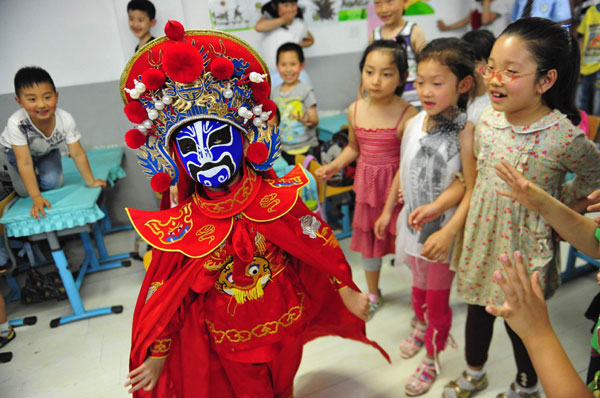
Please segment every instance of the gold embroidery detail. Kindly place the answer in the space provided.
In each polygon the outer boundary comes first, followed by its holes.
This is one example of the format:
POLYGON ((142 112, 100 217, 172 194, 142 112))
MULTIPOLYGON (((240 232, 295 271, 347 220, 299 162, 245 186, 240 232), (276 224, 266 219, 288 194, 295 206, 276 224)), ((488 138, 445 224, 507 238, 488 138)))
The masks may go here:
POLYGON ((164 281, 159 281, 161 282, 152 282, 149 287, 148 290, 146 298, 146 303, 149 299, 158 289, 160 287, 164 284, 164 281))
POLYGON ((226 263, 233 260, 233 256, 228 256, 224 248, 224 244, 210 254, 206 260, 203 265, 206 269, 212 271, 216 271, 221 270, 226 263))
POLYGON ((194 196, 194 201, 198 207, 214 214, 218 214, 227 213, 233 210, 235 205, 246 203, 253 191, 254 184, 257 179, 257 174, 248 167, 248 177, 243 181, 242 185, 232 198, 220 202, 216 202, 200 200, 196 193, 194 196))
POLYGON ((163 339, 155 340, 155 341, 150 347, 151 354, 152 353, 167 353, 169 352, 172 339, 170 338, 166 338, 168 339, 163 339))
POLYGON ((275 207, 281 203, 281 202, 277 197, 277 193, 273 193, 265 195, 262 199, 261 199, 259 203, 262 208, 266 208, 267 212, 271 213, 277 211, 273 208, 275 207))
POLYGON ((216 229, 214 225, 212 224, 209 224, 205 225, 196 232, 196 236, 198 237, 198 241, 201 242, 206 241, 204 240, 209 240, 208 244, 211 244, 215 238, 215 237, 214 233, 216 229))
POLYGON ((219 344, 223 342, 225 338, 230 342, 235 343, 250 341, 254 337, 259 338, 278 333, 280 327, 283 328, 289 327, 301 317, 304 309, 305 309, 303 305, 305 296, 303 293, 296 293, 301 297, 300 305, 292 307, 277 320, 275 321, 270 321, 256 326, 250 330, 241 330, 231 329, 223 331, 216 330, 213 322, 206 320, 208 328, 214 339, 215 343, 219 344))
POLYGON ((182 239, 185 234, 187 234, 193 225, 191 214, 191 203, 188 203, 179 210, 180 214, 174 217, 170 217, 165 223, 158 220, 149 220, 144 224, 156 235, 157 235, 162 243, 169 244, 176 242, 182 239))

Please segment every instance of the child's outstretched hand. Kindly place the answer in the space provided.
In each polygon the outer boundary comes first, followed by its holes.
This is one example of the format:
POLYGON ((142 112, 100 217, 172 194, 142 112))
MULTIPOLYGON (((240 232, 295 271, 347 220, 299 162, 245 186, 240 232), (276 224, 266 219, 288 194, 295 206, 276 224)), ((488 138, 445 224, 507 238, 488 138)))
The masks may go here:
POLYGON ((499 194, 512 198, 518 201, 531 211, 539 211, 540 207, 547 195, 543 190, 533 183, 528 180, 508 162, 504 161, 495 166, 497 175, 508 184, 512 191, 498 191, 499 194))
POLYGON ((154 357, 148 357, 141 366, 131 371, 128 375, 128 379, 123 386, 127 387, 131 386, 127 393, 132 393, 142 388, 147 391, 151 390, 155 387, 167 357, 156 358, 154 357))
POLYGON ((441 209, 440 209, 432 203, 418 207, 409 214, 408 221, 410 227, 419 231, 420 231, 424 224, 434 220, 441 216, 441 209))
POLYGON ((332 177, 338 170, 331 164, 325 164, 317 169, 315 172, 316 177, 320 180, 322 181, 326 181, 332 177))
POLYGON ((352 313, 358 317, 366 321, 369 316, 369 299, 367 295, 363 293, 356 291, 349 287, 346 287, 339 290, 338 291, 343 302, 346 308, 352 313))
POLYGON ((423 249, 421 255, 431 261, 438 262, 444 262, 448 256, 453 239, 453 237, 441 230, 439 230, 429 236, 423 245, 423 249))
POLYGON ((36 219, 40 220, 40 212, 42 216, 46 217, 45 208, 51 209, 51 206, 48 200, 43 197, 44 196, 38 195, 40 196, 32 197, 33 203, 32 209, 30 211, 30 215, 36 219))
POLYGON ((106 187, 106 183, 104 180, 100 179, 95 179, 93 183, 90 185, 87 186, 91 188, 96 187, 106 187))
POLYGON ((529 277, 520 252, 514 252, 515 267, 510 261, 506 254, 499 257, 506 274, 506 278, 499 269, 493 273, 493 277, 505 294, 505 303, 500 307, 487 305, 486 309, 490 314, 504 318, 511 328, 525 341, 529 339, 538 337, 552 329, 542 288, 539 281, 539 271, 535 272, 529 277))

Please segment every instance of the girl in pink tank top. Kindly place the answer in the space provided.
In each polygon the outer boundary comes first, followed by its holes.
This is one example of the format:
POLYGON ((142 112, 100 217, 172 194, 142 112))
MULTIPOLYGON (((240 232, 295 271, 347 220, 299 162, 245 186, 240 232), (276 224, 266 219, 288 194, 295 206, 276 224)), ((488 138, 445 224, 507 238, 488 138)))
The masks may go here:
POLYGON ((349 143, 339 156, 332 162, 319 168, 316 172, 318 178, 326 180, 350 163, 357 159, 354 187, 356 195, 353 223, 353 233, 350 249, 362 253, 370 303, 371 316, 383 303, 379 286, 379 278, 382 256, 394 253, 396 218, 402 206, 395 206, 390 217, 389 226, 376 234, 374 228, 376 220, 383 210, 390 187, 398 171, 399 166, 400 144, 405 122, 418 112, 414 107, 401 98, 408 70, 405 44, 384 40, 376 40, 366 48, 360 62, 362 85, 369 96, 359 99, 348 107, 349 135, 349 143))

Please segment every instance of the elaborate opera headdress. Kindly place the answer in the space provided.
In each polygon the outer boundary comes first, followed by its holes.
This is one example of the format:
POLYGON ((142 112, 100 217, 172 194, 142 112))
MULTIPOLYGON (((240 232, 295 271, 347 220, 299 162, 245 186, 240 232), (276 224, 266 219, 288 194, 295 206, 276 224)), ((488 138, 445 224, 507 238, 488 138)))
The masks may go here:
POLYGON ((156 39, 141 48, 128 63, 121 77, 120 85, 127 118, 137 125, 125 134, 125 140, 128 146, 138 150, 138 158, 145 174, 152 178, 151 184, 154 191, 163 192, 179 180, 179 171, 169 149, 169 142, 175 132, 181 127, 199 120, 214 120, 231 125, 241 130, 250 144, 247 153, 247 163, 258 172, 270 169, 280 150, 280 139, 277 127, 267 126, 267 121, 275 115, 276 105, 269 100, 270 80, 265 63, 252 47, 235 36, 220 31, 202 30, 185 31, 180 22, 168 21, 165 28, 165 36, 156 39))

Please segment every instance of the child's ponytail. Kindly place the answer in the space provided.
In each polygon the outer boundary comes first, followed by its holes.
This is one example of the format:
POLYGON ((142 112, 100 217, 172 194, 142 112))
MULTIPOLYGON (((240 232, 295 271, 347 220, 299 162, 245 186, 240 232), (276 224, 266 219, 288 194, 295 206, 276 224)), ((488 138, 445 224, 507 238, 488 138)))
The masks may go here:
POLYGON ((551 69, 557 69, 557 79, 553 86, 542 95, 542 100, 544 104, 552 109, 557 109, 568 117, 574 125, 578 125, 581 118, 575 103, 576 92, 580 67, 580 57, 579 46, 568 30, 560 25, 547 19, 534 17, 520 19, 510 24, 501 35, 517 35, 526 43, 538 66, 538 78, 542 77, 551 69))

